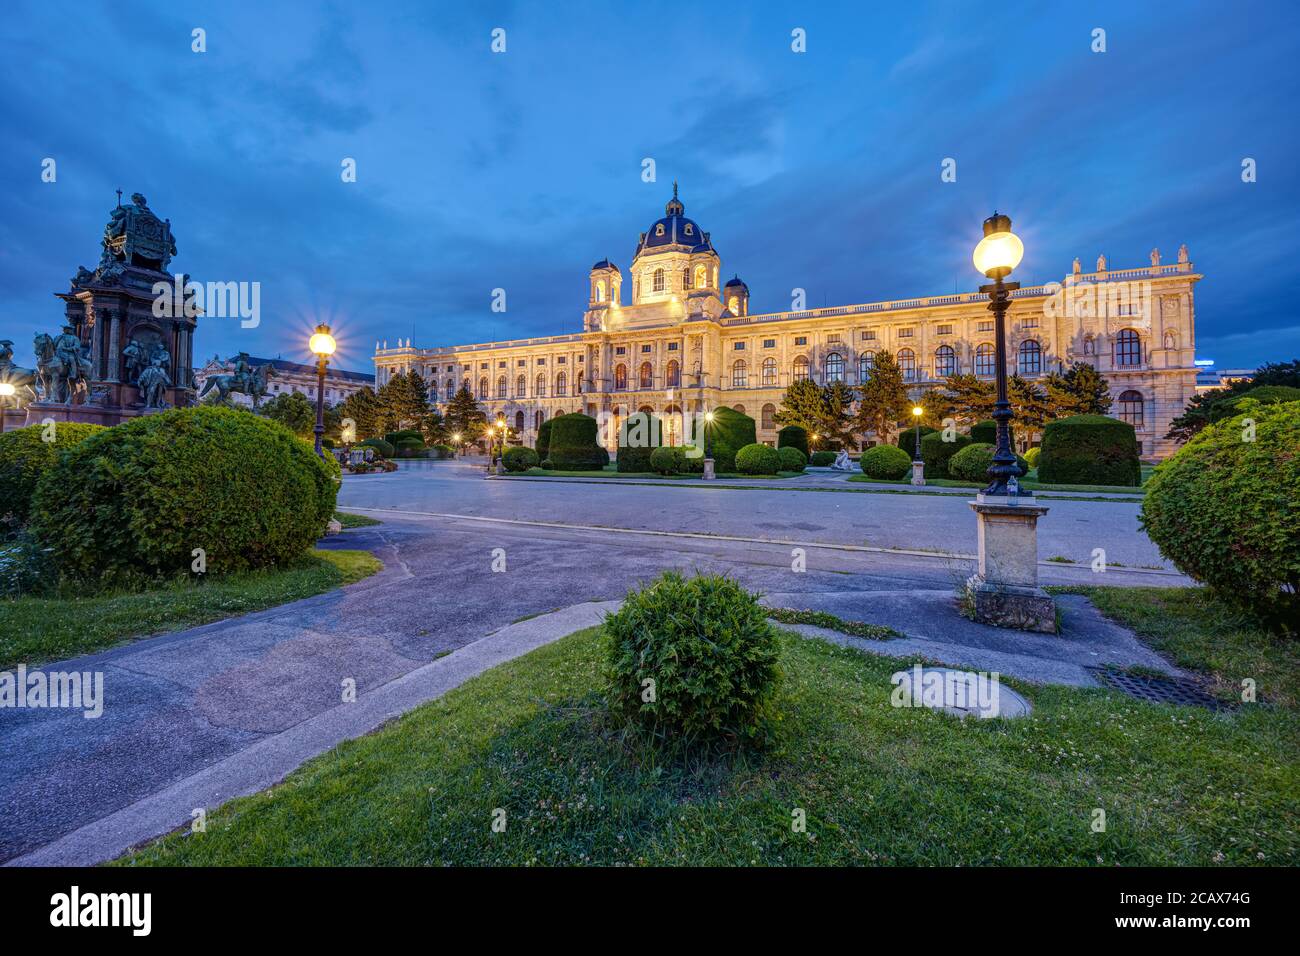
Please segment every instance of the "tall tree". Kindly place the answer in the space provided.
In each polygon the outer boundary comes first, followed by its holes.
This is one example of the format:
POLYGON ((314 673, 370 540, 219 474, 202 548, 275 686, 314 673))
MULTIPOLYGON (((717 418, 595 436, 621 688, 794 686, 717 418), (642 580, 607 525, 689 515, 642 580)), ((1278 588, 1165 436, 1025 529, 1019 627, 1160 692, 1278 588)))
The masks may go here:
POLYGON ((422 376, 412 372, 396 374, 379 389, 378 395, 382 409, 381 415, 385 427, 394 429, 416 427, 430 409, 427 385, 422 376))
POLYGON ((259 413, 267 418, 280 423, 296 434, 304 437, 312 435, 316 420, 315 405, 304 395, 296 391, 281 392, 259 406, 259 413))
POLYGON ((1109 391, 1109 384, 1093 365, 1077 361, 1072 363, 1064 373, 1056 372, 1049 373, 1044 380, 1047 403, 1051 410, 1053 419, 1078 414, 1108 414, 1112 403, 1109 391))
POLYGON ((1232 382, 1228 386, 1197 394, 1190 400, 1183 413, 1173 420, 1169 431, 1165 437, 1184 443, 1211 422, 1211 408, 1219 402, 1228 401, 1253 388, 1268 385, 1300 387, 1300 358, 1288 362, 1263 364, 1250 378, 1232 382))
POLYGON ((818 435, 818 444, 824 448, 839 448, 851 442, 853 437, 853 421, 852 408, 855 397, 854 391, 842 381, 820 386, 808 378, 788 385, 781 406, 774 418, 781 426, 796 425, 803 427, 811 436, 818 435))
POLYGON ((366 386, 349 395, 336 406, 341 419, 350 419, 353 423, 356 441, 379 436, 384 433, 383 408, 376 392, 370 387, 366 386))
POLYGON ((474 442, 481 436, 486 425, 487 416, 467 386, 462 386, 447 404, 443 420, 443 431, 449 437, 457 433, 461 434, 461 442, 466 444, 474 442))
POLYGON ((892 441, 895 428, 910 407, 907 390, 902 371, 889 350, 882 350, 876 353, 870 376, 867 381, 859 386, 860 399, 854 426, 858 433, 874 432, 879 442, 886 443, 892 441))
POLYGON ((842 381, 835 381, 822 388, 823 416, 821 434, 826 436, 828 446, 833 449, 846 447, 853 442, 855 430, 854 402, 856 398, 855 391, 842 381))
POLYGON ((824 410, 821 388, 809 378, 792 382, 787 388, 775 417, 775 421, 782 426, 794 425, 802 427, 811 435, 820 429, 824 410))

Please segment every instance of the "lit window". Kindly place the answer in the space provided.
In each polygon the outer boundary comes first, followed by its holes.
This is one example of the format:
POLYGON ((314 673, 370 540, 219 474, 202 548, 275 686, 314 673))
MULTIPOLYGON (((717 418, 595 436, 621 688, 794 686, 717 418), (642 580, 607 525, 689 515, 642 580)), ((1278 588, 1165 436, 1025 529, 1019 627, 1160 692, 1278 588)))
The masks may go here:
POLYGON ((864 352, 859 356, 858 363, 858 379, 860 383, 866 382, 870 377, 872 369, 874 365, 874 353, 870 352, 864 352))
POLYGON ((993 344, 985 343, 978 346, 975 353, 975 375, 983 377, 995 376, 995 350, 993 344))
POLYGON ((778 367, 776 359, 769 357, 763 361, 761 370, 762 382, 762 386, 775 386, 777 383, 778 367))
POLYGON ((1141 343, 1139 334, 1132 329, 1123 329, 1117 334, 1114 347, 1115 361, 1116 366, 1137 366, 1141 364, 1141 343))
POLYGON ((907 328, 898 330, 898 336, 901 338, 913 337, 914 330, 910 328, 907 328))
POLYGON ((736 360, 733 365, 732 370, 732 388, 747 388, 747 363, 743 360, 736 360))
POLYGON ((991 320, 986 320, 977 322, 977 332, 989 332, 994 331, 995 322, 991 320))
POLYGON ((803 346, 807 344, 807 336, 796 336, 793 343, 797 346, 803 346))
POLYGON ((1144 411, 1143 398, 1140 392, 1133 390, 1127 390, 1119 395, 1119 416, 1121 420, 1127 422, 1135 428, 1142 428, 1144 424, 1144 411))
POLYGON ((826 358, 824 363, 825 369, 825 380, 827 383, 834 382, 842 382, 844 379, 844 362, 840 352, 831 352, 826 358))
POLYGON ((935 353, 935 376, 950 376, 956 374, 956 356, 954 350, 950 347, 945 345, 938 348, 935 353))
POLYGON ((642 389, 648 389, 653 387, 653 373, 651 363, 645 362, 640 366, 639 375, 639 387, 642 389))
POLYGON ((768 403, 763 406, 761 410, 761 428, 770 430, 776 428, 774 418, 776 410, 774 404, 768 403))
POLYGON ((776 344, 776 339, 763 339, 763 348, 766 349, 775 348, 776 344))
POLYGON ((497 397, 503 399, 507 397, 507 380, 505 376, 499 376, 497 384, 497 397))
POLYGON ((745 342, 741 341, 733 342, 733 350, 738 351, 743 351, 745 348, 745 342))
POLYGON ((914 352, 910 349, 905 348, 899 351, 897 361, 905 381, 914 381, 916 378, 916 365, 914 352))
POLYGON ((614 380, 614 386, 615 390, 626 390, 627 386, 627 373, 626 366, 622 364, 618 364, 615 369, 614 380))
POLYGON ((793 378, 795 382, 809 380, 809 362, 806 357, 800 356, 795 359, 793 366, 793 378))
POLYGON ((666 284, 665 273, 663 269, 656 269, 653 274, 653 282, 652 287, 654 292, 661 292, 665 290, 666 284))
POLYGON ((1019 347, 1019 369, 1021 375, 1040 375, 1042 370, 1042 350, 1040 345, 1037 341, 1030 339, 1022 342, 1019 347))
POLYGON ((556 377, 555 393, 557 397, 563 397, 567 395, 567 376, 564 371, 560 371, 556 377))
POLYGON ((679 363, 675 360, 670 360, 667 365, 667 387, 680 387, 680 368, 679 363))

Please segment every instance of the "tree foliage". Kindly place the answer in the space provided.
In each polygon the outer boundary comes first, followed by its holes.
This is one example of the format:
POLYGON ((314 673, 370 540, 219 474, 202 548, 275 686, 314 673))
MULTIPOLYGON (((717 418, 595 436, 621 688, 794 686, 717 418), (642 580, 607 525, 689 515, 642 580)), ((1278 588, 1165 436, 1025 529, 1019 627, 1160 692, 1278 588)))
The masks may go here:
POLYGON ((1184 443, 1216 419, 1214 409, 1221 403, 1230 401, 1255 388, 1266 386, 1300 387, 1300 359, 1294 359, 1289 362, 1264 364, 1248 379, 1234 382, 1223 388, 1195 395, 1188 404, 1184 412, 1173 420, 1166 438, 1184 443))
POLYGON ((855 430, 860 434, 873 431, 881 443, 889 442, 898 423, 906 414, 910 405, 903 373, 889 350, 882 350, 876 353, 871 374, 867 381, 859 386, 859 404, 854 424, 855 430))
POLYGON ((281 393, 261 404, 258 410, 261 415, 284 426, 300 437, 312 437, 316 419, 315 405, 302 393, 295 391, 281 393))

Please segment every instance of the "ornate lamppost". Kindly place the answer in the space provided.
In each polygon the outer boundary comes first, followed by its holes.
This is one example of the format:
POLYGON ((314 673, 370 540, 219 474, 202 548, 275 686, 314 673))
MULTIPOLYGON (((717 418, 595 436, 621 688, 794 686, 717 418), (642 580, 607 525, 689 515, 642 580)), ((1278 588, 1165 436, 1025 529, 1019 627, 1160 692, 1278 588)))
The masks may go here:
POLYGON ((1020 288, 1020 283, 1003 281, 1021 261, 1024 252, 1023 243, 1011 230, 1011 219, 996 212, 983 222, 983 237, 974 249, 973 258, 976 269, 995 282, 980 287, 979 291, 990 295, 988 308, 995 316, 995 354, 996 400, 992 417, 997 422, 995 452, 987 472, 991 482, 982 492, 988 496, 1007 496, 1008 481, 1019 475, 1019 468, 1011 446, 1009 424, 1013 416, 1007 393, 1005 317, 1012 291, 1020 288))
POLYGON ((316 402, 316 423, 314 429, 316 454, 323 458, 322 440, 325 429, 324 422, 324 388, 326 371, 329 359, 336 349, 336 343, 327 324, 319 324, 309 341, 309 348, 317 357, 318 388, 316 402))
POLYGON ((500 453, 496 460, 496 474, 504 474, 504 453, 506 446, 506 442, 509 430, 503 415, 499 415, 496 422, 496 427, 499 437, 500 453))
POLYGON ((713 411, 708 411, 705 415, 704 435, 705 439, 705 459, 704 457, 702 480, 712 480, 716 479, 714 462, 712 452, 712 427, 715 417, 713 411))
POLYGON ((920 440, 920 429, 921 417, 925 411, 919 404, 911 408, 915 423, 915 430, 914 451, 912 465, 912 473, 911 484, 921 486, 925 484, 924 475, 924 464, 921 453, 920 440))
POLYGON ((455 432, 452 437, 454 446, 458 455, 462 454, 463 450, 461 446, 461 432, 455 432))

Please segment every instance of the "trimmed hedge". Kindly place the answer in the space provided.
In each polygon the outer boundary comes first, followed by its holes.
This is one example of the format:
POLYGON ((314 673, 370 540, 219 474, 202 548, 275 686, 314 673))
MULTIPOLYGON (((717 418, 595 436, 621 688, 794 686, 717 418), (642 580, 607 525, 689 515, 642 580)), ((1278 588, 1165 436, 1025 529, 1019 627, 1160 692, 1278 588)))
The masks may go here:
POLYGON ((650 460, 653 450, 661 444, 661 421, 649 413, 637 412, 628 416, 620 426, 618 436, 617 471, 621 473, 646 473, 652 471, 650 460))
POLYGON ((394 447, 397 454, 406 457, 417 457, 427 449, 422 439, 414 438, 404 438, 395 443, 394 447))
MULTIPOLYGON (((978 442, 967 445, 949 460, 948 465, 949 476, 955 479, 982 483, 988 481, 987 470, 991 466, 996 447, 994 443, 978 442)), ((1016 454, 1016 459, 1020 469, 1018 477, 1023 477, 1029 470, 1028 460, 1016 454)))
POLYGON ((1140 483, 1140 460, 1133 426, 1117 419, 1099 415, 1078 415, 1050 422, 1044 431, 1037 472, 1038 480, 1043 483, 1086 484, 1137 487, 1140 483))
POLYGON ((649 464, 652 471, 661 475, 669 475, 683 473, 685 469, 684 453, 681 447, 663 446, 653 449, 650 455, 649 464))
POLYGON ((502 457, 504 468, 511 472, 523 472, 538 465, 540 460, 535 450, 526 446, 510 446, 505 451, 502 457))
POLYGON ((396 454, 396 450, 393 445, 384 439, 373 437, 358 443, 358 447, 369 447, 373 448, 377 457, 384 458, 393 458, 396 454))
POLYGON ((797 425, 789 425, 779 429, 777 437, 777 450, 789 447, 799 450, 806 460, 809 454, 808 433, 804 427, 797 425))
POLYGON ((948 464, 951 458, 963 448, 972 443, 969 436, 957 434, 951 442, 944 442, 942 431, 923 436, 921 442, 921 453, 925 468, 924 472, 927 479, 949 478, 948 464))
POLYGON ((1153 472, 1147 483, 1140 518, 1143 529, 1180 571, 1207 585, 1224 602, 1251 612, 1278 630, 1300 633, 1300 471, 1297 437, 1300 433, 1300 402, 1279 404, 1243 403, 1238 416, 1208 425, 1153 472), (1254 421, 1253 433, 1246 419, 1254 421))
MULTIPOLYGON (((756 425, 754 419, 729 407, 722 406, 713 410, 714 422, 703 427, 711 429, 711 447, 716 473, 733 473, 737 470, 736 455, 740 449, 756 443, 756 425)), ((700 441, 703 442, 704 436, 700 435, 700 441)))
POLYGON ((865 450, 860 457, 860 464, 863 474, 872 478, 886 480, 899 480, 910 474, 912 467, 912 459, 906 451, 897 446, 882 444, 865 450))
POLYGON ((545 460, 548 458, 548 451, 553 420, 548 418, 544 420, 538 429, 536 444, 536 449, 540 459, 545 460))
MULTIPOLYGON (((916 429, 914 425, 912 428, 906 428, 899 433, 897 446, 907 453, 909 460, 916 460, 916 429)), ((922 426, 920 430, 922 439, 925 435, 937 433, 938 429, 922 426)))
POLYGON ((702 449, 697 449, 692 446, 686 445, 682 447, 682 458, 681 473, 688 474, 703 474, 704 458, 702 449), (697 457, 690 457, 690 453, 698 451, 697 457))
POLYGON ((420 445, 424 445, 423 434, 417 429, 404 429, 385 434, 384 440, 396 447, 400 445, 402 442, 414 440, 419 441, 420 445))
POLYGON ((0 529, 13 529, 26 523, 30 513, 32 498, 41 476, 55 464, 60 452, 75 446, 86 438, 103 429, 100 425, 66 422, 52 425, 33 425, 0 434, 0 529))
POLYGON ((1041 447, 1035 446, 1030 448, 1025 452, 1024 459, 1030 468, 1037 468, 1039 458, 1041 451, 1041 447))
POLYGON ((781 460, 781 470, 791 472, 803 472, 807 465, 807 455, 801 450, 791 444, 777 449, 781 460))
POLYGON ((836 453, 824 450, 820 450, 812 453, 810 460, 810 464, 815 467, 826 467, 832 465, 836 458, 836 453))
POLYGON ((755 475, 776 475, 781 469, 782 460, 780 452, 776 449, 762 443, 753 443, 743 447, 735 454, 736 469, 740 474, 755 475))
POLYGON ((550 433, 546 456, 557 470, 601 470, 609 461, 609 454, 598 442, 598 424, 595 418, 579 413, 571 413, 551 419, 552 426, 550 433))
POLYGON ((975 444, 984 443, 996 446, 996 434, 997 424, 995 420, 990 419, 979 422, 972 426, 969 433, 970 440, 975 444))
POLYGON ((451 446, 443 444, 437 444, 430 447, 437 459, 452 459, 455 455, 455 449, 451 446))
POLYGON ((69 449, 39 482, 32 504, 30 531, 50 555, 63 580, 106 586, 130 585, 191 573, 194 549, 203 549, 208 575, 285 565, 301 557, 323 533, 334 511, 341 469, 331 456, 321 460, 309 444, 278 424, 245 411, 201 405, 144 416, 95 433, 69 449))
POLYGON ((642 590, 630 592, 619 611, 606 617, 602 628, 608 701, 612 712, 656 738, 691 743, 765 738, 770 732, 775 698, 781 679, 779 640, 756 597, 725 576, 701 575, 688 580, 670 570, 642 590))

